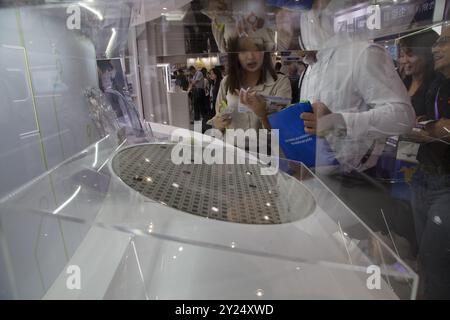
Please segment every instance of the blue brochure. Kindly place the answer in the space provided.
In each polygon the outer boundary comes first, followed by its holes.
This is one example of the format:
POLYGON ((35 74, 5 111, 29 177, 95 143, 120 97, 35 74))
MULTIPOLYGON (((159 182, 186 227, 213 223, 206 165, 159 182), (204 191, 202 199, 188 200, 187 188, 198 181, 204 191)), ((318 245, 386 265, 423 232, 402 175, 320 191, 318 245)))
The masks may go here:
POLYGON ((321 138, 305 133, 304 122, 299 116, 305 112, 312 112, 312 105, 308 102, 301 102, 291 106, 269 116, 269 121, 273 129, 279 129, 280 146, 286 157, 291 160, 295 160, 301 162, 308 167, 312 167, 338 164, 330 147, 325 139, 321 138), (318 163, 315 162, 318 158, 318 163))

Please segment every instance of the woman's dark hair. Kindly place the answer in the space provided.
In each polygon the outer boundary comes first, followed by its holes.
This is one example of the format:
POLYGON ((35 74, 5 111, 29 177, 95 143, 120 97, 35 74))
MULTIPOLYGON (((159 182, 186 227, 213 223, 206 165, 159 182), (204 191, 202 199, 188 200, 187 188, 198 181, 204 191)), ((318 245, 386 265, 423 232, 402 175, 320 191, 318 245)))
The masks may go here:
POLYGON ((275 65, 275 69, 277 72, 281 70, 282 66, 281 62, 277 62, 275 65))
MULTIPOLYGON (((240 90, 242 86, 243 73, 244 71, 239 61, 239 52, 243 51, 241 47, 239 42, 240 38, 235 37, 230 39, 227 41, 228 63, 228 76, 226 85, 226 89, 234 94, 235 90, 240 90)), ((274 80, 277 80, 277 75, 274 69, 271 56, 269 52, 265 52, 263 47, 257 44, 255 44, 260 51, 264 51, 264 56, 262 66, 260 72, 260 76, 257 84, 263 84, 269 74, 274 80)))
POLYGON ((97 63, 98 68, 99 68, 102 73, 106 71, 111 71, 109 70, 115 69, 110 61, 111 60, 99 60, 97 63))
POLYGON ((221 83, 220 82, 222 79, 222 74, 221 70, 217 67, 215 67, 211 69, 211 73, 212 71, 215 75, 217 79, 216 78, 216 82, 217 82, 221 83))
POLYGON ((210 71, 215 74, 216 78, 214 81, 212 90, 212 94, 211 98, 212 98, 213 112, 215 115, 215 108, 218 94, 220 87, 221 82, 223 77, 222 78, 222 73, 220 69, 220 67, 215 67, 210 70, 210 71))
MULTIPOLYGON (((418 56, 423 59, 425 63, 424 70, 424 82, 428 81, 433 77, 434 73, 434 61, 432 53, 432 47, 439 37, 437 33, 433 29, 425 32, 406 37, 400 40, 399 44, 400 48, 404 50, 406 54, 411 53, 418 56)), ((404 81, 406 86, 409 87, 412 80, 410 76, 407 76, 404 81)))

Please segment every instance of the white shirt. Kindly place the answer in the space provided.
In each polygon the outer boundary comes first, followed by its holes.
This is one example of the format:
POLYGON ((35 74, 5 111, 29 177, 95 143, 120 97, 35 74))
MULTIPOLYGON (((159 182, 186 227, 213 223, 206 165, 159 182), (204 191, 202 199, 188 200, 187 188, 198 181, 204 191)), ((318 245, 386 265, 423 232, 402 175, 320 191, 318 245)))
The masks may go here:
POLYGON ((199 69, 194 75, 193 80, 196 81, 197 81, 194 86, 194 88, 197 88, 204 89, 204 78, 203 74, 199 69))
POLYGON ((319 101, 323 103, 334 113, 341 113, 345 121, 347 133, 346 137, 338 137, 334 135, 328 135, 327 139, 335 154, 337 159, 346 171, 353 170, 363 171, 375 165, 383 149, 386 138, 390 136, 404 134, 410 132, 415 123, 415 113, 404 85, 396 72, 391 58, 383 48, 375 44, 364 42, 353 42, 334 48, 321 49, 317 54, 317 62, 309 67, 302 82, 301 93, 301 99, 308 100, 312 103, 319 101), (363 164, 362 160, 367 154, 371 157, 363 164))

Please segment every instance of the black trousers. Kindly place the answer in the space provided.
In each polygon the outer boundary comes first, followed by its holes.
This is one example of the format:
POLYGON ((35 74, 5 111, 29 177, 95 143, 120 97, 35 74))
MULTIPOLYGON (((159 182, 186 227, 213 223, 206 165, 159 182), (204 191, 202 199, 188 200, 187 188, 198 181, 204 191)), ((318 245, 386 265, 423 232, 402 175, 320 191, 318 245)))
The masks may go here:
POLYGON ((194 114, 194 121, 199 121, 201 117, 203 118, 207 118, 208 114, 208 104, 206 103, 206 99, 205 90, 201 88, 194 88, 192 91, 193 102, 194 114))
POLYGON ((412 204, 414 212, 414 219, 419 247, 419 251, 418 255, 420 287, 419 293, 426 299, 450 299, 450 174, 435 175, 419 170, 414 177, 412 187, 412 204))

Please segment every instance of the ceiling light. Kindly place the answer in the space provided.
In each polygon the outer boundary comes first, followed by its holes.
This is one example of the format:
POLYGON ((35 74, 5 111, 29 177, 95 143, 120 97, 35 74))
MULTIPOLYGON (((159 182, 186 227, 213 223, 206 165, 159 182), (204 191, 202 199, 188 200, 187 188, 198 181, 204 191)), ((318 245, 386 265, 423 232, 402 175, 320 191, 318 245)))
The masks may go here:
POLYGON ((111 52, 116 36, 117 32, 116 32, 115 28, 112 28, 111 30, 112 32, 110 40, 109 40, 107 48, 105 53, 108 58, 110 58, 111 54, 111 52))

